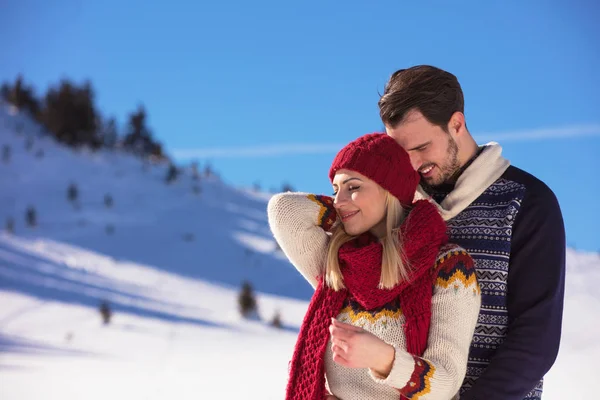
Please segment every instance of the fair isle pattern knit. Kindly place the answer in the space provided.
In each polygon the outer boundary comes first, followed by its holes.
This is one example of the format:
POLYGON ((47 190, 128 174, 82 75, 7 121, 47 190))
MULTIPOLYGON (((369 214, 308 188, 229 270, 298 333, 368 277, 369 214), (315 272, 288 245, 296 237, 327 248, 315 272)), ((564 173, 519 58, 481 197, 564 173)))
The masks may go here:
MULTIPOLYGON (((392 370, 387 378, 382 378, 369 371, 341 367, 332 360, 331 342, 329 340, 325 363, 328 388, 341 399, 398 399, 398 392, 405 398, 417 400, 452 398, 459 389, 444 388, 443 380, 452 379, 453 374, 460 374, 459 350, 453 349, 446 343, 449 331, 456 332, 458 337, 464 336, 457 331, 458 327, 441 326, 434 321, 441 316, 443 320, 450 316, 458 322, 469 315, 475 316, 479 310, 471 308, 475 303, 479 303, 481 293, 477 282, 473 261, 463 249, 453 244, 449 244, 442 247, 433 268, 439 271, 434 287, 434 297, 431 305, 439 304, 432 311, 432 326, 430 330, 428 347, 421 358, 406 352, 406 340, 402 332, 404 317, 399 302, 395 300, 375 310, 367 311, 351 300, 347 300, 337 319, 343 322, 362 327, 396 348, 396 359, 392 370), (447 363, 440 361, 445 357, 458 357, 454 361, 447 363), (382 384, 389 386, 383 391, 382 384), (461 305, 451 304, 460 301, 461 305), (443 305, 437 302, 448 303, 443 305)), ((463 357, 467 356, 468 350, 464 349, 463 357)))
MULTIPOLYGON (((403 309, 405 320, 403 331, 406 341, 406 350, 412 354, 422 355, 427 345, 429 327, 431 323, 431 306, 433 295, 434 266, 442 244, 447 242, 447 226, 432 203, 425 199, 415 204, 398 229, 403 236, 402 245, 406 263, 411 266, 411 281, 402 281, 388 289, 379 287, 384 248, 376 236, 367 232, 343 244, 337 253, 345 289, 334 290, 320 279, 320 283, 310 302, 302 323, 289 370, 289 377, 286 392, 286 400, 322 400, 325 396, 325 354, 330 334, 331 321, 339 314, 345 300, 351 297, 367 310, 380 307, 398 298, 403 309)), ((390 369, 392 360, 390 353, 390 369)))
MULTIPOLYGON (((448 399, 456 398, 466 372, 469 348, 481 302, 481 292, 474 276, 474 264, 464 250, 455 245, 448 245, 441 248, 435 264, 431 268, 439 268, 440 272, 433 288, 431 319, 427 348, 421 357, 415 357, 407 352, 403 326, 405 319, 398 301, 394 300, 376 310, 366 311, 350 298, 345 302, 337 318, 341 321, 361 327, 395 347, 395 356, 391 372, 387 377, 376 376, 371 370, 343 367, 333 361, 330 338, 325 355, 325 373, 328 390, 341 400, 397 400, 403 394, 414 400, 448 399)), ((288 192, 273 196, 268 205, 269 224, 276 240, 290 261, 314 288, 317 284, 316 277, 322 274, 326 256, 329 236, 323 228, 322 202, 317 202, 309 194, 288 192)))
POLYGON ((334 224, 337 218, 337 214, 333 206, 333 199, 328 196, 309 194, 311 195, 306 196, 320 206, 318 215, 317 220, 317 224, 322 227, 325 231, 329 231, 334 224))
POLYGON ((409 399, 417 399, 430 392, 431 378, 435 373, 435 367, 427 361, 415 356, 413 356, 415 368, 409 382, 400 392, 403 396, 409 399))
MULTIPOLYGON (((508 318, 506 297, 512 227, 525 194, 525 185, 504 179, 499 179, 490 186, 473 202, 453 218, 447 221, 451 241, 466 249, 474 259, 479 283, 482 293, 482 305, 470 352, 466 378, 460 393, 465 392, 484 371, 495 351, 503 342, 507 332, 508 318)), ((541 400, 543 381, 540 381, 535 389, 529 393, 523 400, 541 400)), ((436 200, 442 200, 433 195, 436 200)))

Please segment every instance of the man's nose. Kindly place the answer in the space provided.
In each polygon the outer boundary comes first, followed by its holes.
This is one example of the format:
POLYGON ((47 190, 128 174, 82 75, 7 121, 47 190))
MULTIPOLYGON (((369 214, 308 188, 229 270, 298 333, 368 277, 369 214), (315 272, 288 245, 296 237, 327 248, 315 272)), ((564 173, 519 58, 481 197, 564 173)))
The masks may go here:
POLYGON ((423 163, 422 159, 420 155, 416 153, 411 153, 413 154, 409 154, 410 161, 413 168, 414 169, 418 171, 419 169, 423 164, 423 163))

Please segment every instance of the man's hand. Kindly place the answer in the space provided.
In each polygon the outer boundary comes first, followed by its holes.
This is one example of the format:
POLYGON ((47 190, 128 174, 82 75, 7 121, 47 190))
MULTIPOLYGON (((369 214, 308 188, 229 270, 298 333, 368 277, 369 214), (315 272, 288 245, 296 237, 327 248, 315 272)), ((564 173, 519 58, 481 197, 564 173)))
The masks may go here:
POLYGON ((339 364, 351 368, 370 368, 377 374, 383 377, 387 377, 392 368, 395 355, 394 347, 380 339, 371 333, 359 327, 337 321, 336 319, 332 318, 332 323, 329 327, 332 339, 333 361, 339 364))

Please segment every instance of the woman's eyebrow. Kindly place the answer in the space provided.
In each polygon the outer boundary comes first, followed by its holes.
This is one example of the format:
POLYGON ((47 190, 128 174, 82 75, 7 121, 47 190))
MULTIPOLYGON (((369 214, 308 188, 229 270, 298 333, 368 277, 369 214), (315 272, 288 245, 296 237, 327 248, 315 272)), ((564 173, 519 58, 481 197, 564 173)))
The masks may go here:
POLYGON ((356 177, 353 177, 349 178, 344 181, 343 180, 343 184, 345 184, 349 182, 350 181, 355 180, 362 181, 358 178, 356 177))
MULTIPOLYGON (((360 178, 356 177, 352 177, 350 178, 349 178, 343 181, 342 184, 344 184, 348 183, 348 182, 353 180, 357 180, 361 182, 363 181, 360 178)), ((335 187, 339 186, 338 185, 334 183, 333 186, 335 187)))

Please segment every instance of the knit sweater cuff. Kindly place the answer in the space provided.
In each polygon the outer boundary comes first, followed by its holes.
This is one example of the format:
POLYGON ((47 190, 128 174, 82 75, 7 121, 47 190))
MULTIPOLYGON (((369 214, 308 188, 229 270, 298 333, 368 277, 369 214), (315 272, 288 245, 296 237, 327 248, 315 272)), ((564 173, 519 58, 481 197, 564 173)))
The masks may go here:
POLYGON ((415 368, 415 359, 412 355, 396 345, 394 346, 395 352, 395 356, 391 370, 387 377, 382 376, 369 368, 369 374, 374 381, 398 389, 405 387, 409 382, 415 368))
POLYGON ((337 214, 333 205, 333 198, 328 196, 322 195, 310 194, 306 196, 320 207, 318 212, 316 224, 326 231, 330 231, 334 225, 337 219, 337 214))

